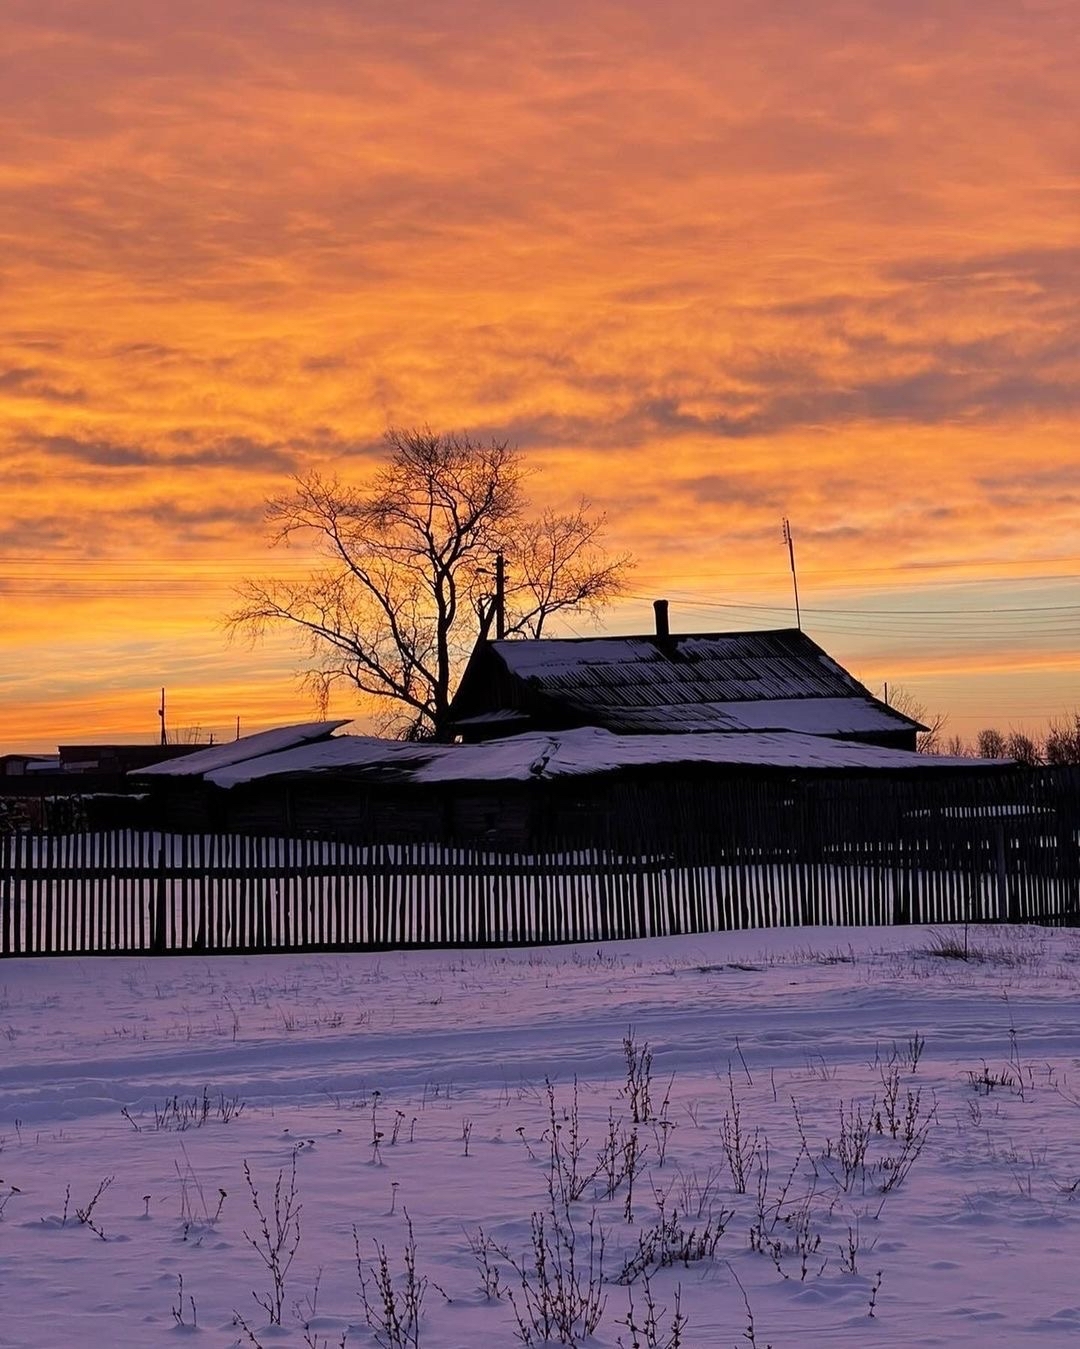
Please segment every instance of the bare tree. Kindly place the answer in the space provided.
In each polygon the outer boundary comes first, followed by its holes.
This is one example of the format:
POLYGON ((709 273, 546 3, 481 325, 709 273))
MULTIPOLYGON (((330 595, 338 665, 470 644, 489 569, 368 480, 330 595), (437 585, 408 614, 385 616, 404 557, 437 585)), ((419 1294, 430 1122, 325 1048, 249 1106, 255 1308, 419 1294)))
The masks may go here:
POLYGON ((1060 765, 1080 763, 1080 713, 1074 715, 1072 723, 1066 721, 1054 720, 1049 725, 1042 749, 1045 762, 1051 765, 1060 765))
POLYGON ((293 492, 266 504, 274 544, 288 543, 295 535, 313 536, 326 562, 304 581, 245 580, 239 589, 242 605, 226 619, 230 629, 257 638, 276 625, 291 627, 303 643, 309 662, 302 681, 324 709, 336 685, 348 684, 378 709, 382 728, 420 739, 443 729, 456 671, 492 620, 495 557, 501 553, 507 560, 506 632, 538 636, 550 614, 565 610, 596 611, 619 593, 633 560, 627 555, 607 559, 599 542, 605 520, 589 514, 587 501, 568 514, 529 515, 523 485, 526 470, 519 452, 503 440, 480 441, 465 434, 439 433, 425 427, 387 431, 388 460, 365 485, 355 486, 314 473, 296 478, 293 492))
POLYGON ((995 728, 984 728, 978 732, 976 739, 976 752, 978 757, 986 759, 1002 759, 1008 757, 1005 736, 995 728))
POLYGON ((939 754, 943 752, 944 733, 948 718, 946 713, 929 714, 926 707, 909 688, 902 685, 895 685, 889 688, 888 704, 896 711, 928 727, 917 734, 916 747, 919 752, 927 754, 939 754))
POLYGON ((541 636, 546 619, 563 610, 583 610, 594 616, 619 592, 631 561, 626 554, 612 559, 605 554, 600 541, 605 523, 604 518, 588 515, 588 501, 582 500, 574 510, 564 515, 548 511, 533 520, 523 520, 502 547, 511 578, 507 591, 507 630, 536 638, 541 636))
POLYGON ((1067 723, 1051 722, 1044 737, 1039 738, 1023 731, 1012 729, 1005 733, 995 728, 984 728, 977 736, 974 746, 969 746, 957 736, 945 743, 944 752, 949 755, 989 758, 1006 758, 1026 767, 1080 762, 1080 718, 1074 727, 1067 723))
POLYGON ((1024 732, 1016 730, 1010 730, 1005 740, 1005 756, 1026 767, 1034 767, 1042 763, 1042 752, 1039 745, 1032 736, 1024 732))
POLYGON ((1026 767, 1080 763, 1080 715, 1074 719, 1074 723, 1051 721, 1044 736, 1039 737, 1011 728, 1006 734, 995 728, 984 728, 977 736, 974 746, 969 745, 956 735, 945 742, 943 752, 958 757, 1008 758, 1026 767))

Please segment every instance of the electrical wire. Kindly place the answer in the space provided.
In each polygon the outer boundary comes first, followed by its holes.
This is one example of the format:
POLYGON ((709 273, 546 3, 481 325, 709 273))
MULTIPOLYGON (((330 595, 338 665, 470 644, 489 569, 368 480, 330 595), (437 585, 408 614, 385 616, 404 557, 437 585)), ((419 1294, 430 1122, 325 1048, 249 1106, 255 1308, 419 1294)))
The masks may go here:
MULTIPOLYGON (((325 561, 321 556, 282 551, 250 556, 183 559, 146 558, 70 559, 23 554, 0 555, 0 595, 10 604, 25 600, 109 600, 113 602, 198 599, 219 595, 226 603, 245 575, 271 575, 284 580, 301 581, 325 561)), ((973 602, 960 608, 954 604, 913 607, 910 602, 887 607, 880 586, 871 588, 872 604, 803 604, 805 627, 829 636, 874 638, 919 636, 930 640, 947 634, 951 644, 987 642, 1015 646, 1047 639, 1060 645, 1080 633, 1080 603, 1032 604, 973 602)), ((671 602, 696 616, 695 620, 733 626, 792 627, 793 605, 702 597, 701 590, 663 587, 671 602)), ((834 574, 903 577, 905 597, 936 587, 980 586, 991 600, 990 587, 1026 587, 1045 582, 1077 584, 1080 575, 1063 574, 921 582, 909 567, 838 568, 834 574)), ((735 577, 777 576, 777 572, 694 572, 695 580, 723 579, 728 587, 735 577)), ((978 559, 979 565, 1032 566, 1026 559, 978 559)), ((653 596, 634 590, 621 598, 635 603, 650 604, 653 596)), ((928 565, 945 569, 977 565, 967 560, 928 565)), ((1063 562, 1080 561, 1070 555, 1036 560, 1063 562)), ((806 571, 804 577, 830 575, 830 571, 806 571)), ((635 579, 648 585, 651 577, 638 574, 635 579)), ((866 593, 868 586, 848 585, 866 593)))

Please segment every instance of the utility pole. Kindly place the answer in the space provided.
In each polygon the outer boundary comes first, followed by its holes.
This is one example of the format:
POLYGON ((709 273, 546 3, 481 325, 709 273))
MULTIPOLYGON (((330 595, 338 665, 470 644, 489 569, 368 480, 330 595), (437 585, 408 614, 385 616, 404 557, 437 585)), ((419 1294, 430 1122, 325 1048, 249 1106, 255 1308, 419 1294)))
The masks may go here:
POLYGON ((158 715, 160 720, 160 743, 163 747, 168 744, 165 719, 166 713, 166 692, 163 686, 160 691, 160 703, 158 711, 158 715))
POLYGON ((496 640, 502 640, 505 636, 505 557, 500 551, 495 557, 495 608, 496 640))
POLYGON ((783 540, 788 548, 790 567, 793 581, 794 597, 797 625, 798 630, 801 631, 801 617, 794 550, 792 533, 789 521, 785 516, 783 522, 783 540))

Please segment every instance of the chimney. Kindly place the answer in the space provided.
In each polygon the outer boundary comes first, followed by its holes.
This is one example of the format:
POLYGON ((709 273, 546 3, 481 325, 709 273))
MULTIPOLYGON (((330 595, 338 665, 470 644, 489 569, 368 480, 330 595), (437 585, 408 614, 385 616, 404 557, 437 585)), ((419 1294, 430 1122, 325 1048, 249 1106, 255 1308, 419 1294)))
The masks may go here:
POLYGON ((666 639, 670 636, 668 610, 668 601, 664 599, 658 599, 653 602, 655 617, 655 629, 657 638, 666 639))

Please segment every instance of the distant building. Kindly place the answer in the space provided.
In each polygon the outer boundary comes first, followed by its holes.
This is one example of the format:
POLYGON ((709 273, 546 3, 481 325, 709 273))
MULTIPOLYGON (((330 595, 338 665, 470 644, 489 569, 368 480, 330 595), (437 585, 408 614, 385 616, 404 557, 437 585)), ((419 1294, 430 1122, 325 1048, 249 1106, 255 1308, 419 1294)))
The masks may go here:
POLYGON ((62 745, 58 747, 60 772, 66 774, 91 774, 101 776, 119 777, 134 770, 185 756, 205 747, 194 744, 105 744, 62 745))
POLYGON ((8 754, 0 757, 0 831, 24 828, 77 828, 94 826, 131 825, 138 822, 138 803, 132 800, 140 788, 128 775, 131 770, 189 755, 200 747, 193 745, 125 744, 60 745, 57 755, 8 754))
POLYGON ((59 756, 10 753, 5 755, 0 755, 0 778, 24 777, 42 773, 54 773, 59 771, 60 765, 59 756))

